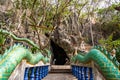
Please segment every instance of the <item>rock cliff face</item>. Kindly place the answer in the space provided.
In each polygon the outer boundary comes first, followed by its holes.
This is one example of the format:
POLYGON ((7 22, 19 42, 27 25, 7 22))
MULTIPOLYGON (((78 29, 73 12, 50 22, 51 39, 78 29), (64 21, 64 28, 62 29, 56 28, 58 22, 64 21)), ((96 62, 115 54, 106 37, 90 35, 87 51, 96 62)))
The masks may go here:
POLYGON ((83 37, 81 35, 81 31, 80 33, 81 27, 79 23, 78 24, 77 16, 74 15, 74 17, 72 16, 69 17, 68 20, 64 21, 58 26, 56 28, 52 34, 52 37, 51 37, 54 42, 56 43, 65 50, 67 54, 70 54, 74 52, 76 48, 77 47, 80 51, 80 45, 83 40, 83 37))
POLYGON ((80 43, 81 44, 82 39, 83 38, 79 37, 79 33, 77 34, 70 34, 66 31, 64 27, 66 26, 60 25, 61 26, 57 27, 53 33, 52 40, 65 50, 67 53, 70 53, 74 51, 77 46, 78 48, 80 43))

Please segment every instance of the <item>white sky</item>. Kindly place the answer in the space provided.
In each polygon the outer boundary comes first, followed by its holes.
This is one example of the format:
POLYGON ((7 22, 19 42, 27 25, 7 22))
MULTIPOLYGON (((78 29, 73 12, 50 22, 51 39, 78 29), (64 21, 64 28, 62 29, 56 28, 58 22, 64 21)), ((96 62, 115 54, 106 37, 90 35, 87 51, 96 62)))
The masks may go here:
MULTIPOLYGON (((101 6, 105 6, 106 2, 110 5, 114 3, 119 3, 120 1, 120 0, 98 0, 101 2, 101 6)), ((57 3, 55 2, 59 0, 48 0, 51 2, 53 3, 51 4, 53 4, 57 3)), ((83 0, 81 0, 81 1, 82 1, 83 0)))
POLYGON ((106 7, 112 5, 114 3, 120 3, 120 0, 101 0, 101 6, 99 7, 103 8, 101 7, 106 7), (105 4, 108 3, 108 5, 105 4))

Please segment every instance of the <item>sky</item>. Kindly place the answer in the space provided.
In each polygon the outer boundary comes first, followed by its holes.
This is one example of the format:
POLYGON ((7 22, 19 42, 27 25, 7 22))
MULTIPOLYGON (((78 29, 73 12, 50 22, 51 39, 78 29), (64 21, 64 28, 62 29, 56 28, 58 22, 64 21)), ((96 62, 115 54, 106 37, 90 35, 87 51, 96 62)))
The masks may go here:
MULTIPOLYGON (((101 2, 102 6, 105 6, 105 2, 109 3, 111 5, 113 3, 119 3, 120 1, 120 0, 98 0, 101 2)), ((57 0, 48 0, 54 4, 56 1, 59 1, 57 0)), ((83 0, 79 0, 81 1, 83 0)))
POLYGON ((119 3, 120 1, 120 0, 100 0, 102 1, 101 4, 103 6, 107 6, 105 7, 112 5, 114 3, 119 3), (109 5, 106 5, 107 2, 109 5))

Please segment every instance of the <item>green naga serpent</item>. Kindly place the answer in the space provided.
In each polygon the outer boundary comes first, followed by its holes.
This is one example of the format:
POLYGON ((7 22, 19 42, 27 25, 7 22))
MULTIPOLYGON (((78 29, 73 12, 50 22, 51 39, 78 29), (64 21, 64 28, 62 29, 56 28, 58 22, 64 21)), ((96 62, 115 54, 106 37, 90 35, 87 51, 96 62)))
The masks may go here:
MULTIPOLYGON (((17 45, 13 45, 15 46, 10 47, 10 49, 5 51, 6 52, 2 55, 0 55, 0 80, 8 80, 11 74, 19 63, 24 59, 26 59, 28 63, 33 64, 33 65, 37 63, 41 60, 45 63, 50 61, 49 60, 48 58, 43 56, 41 52, 35 53, 37 54, 32 54, 32 52, 28 49, 19 44, 17 45)), ((3 34, 7 34, 11 36, 12 38, 13 36, 13 39, 21 41, 24 41, 39 49, 39 47, 31 41, 27 39, 23 38, 19 38, 14 35, 13 34, 9 32, 4 30, 0 30, 1 33, 3 34)), ((49 55, 50 53, 50 51, 46 50, 49 55)))
POLYGON ((72 58, 73 61, 77 61, 78 60, 80 62, 85 63, 89 62, 93 60, 97 65, 102 72, 102 73, 106 79, 107 80, 120 80, 120 71, 118 67, 119 67, 119 63, 116 59, 116 58, 111 56, 104 48, 98 47, 96 47, 92 49, 85 55, 84 55, 80 53, 79 53, 72 58))

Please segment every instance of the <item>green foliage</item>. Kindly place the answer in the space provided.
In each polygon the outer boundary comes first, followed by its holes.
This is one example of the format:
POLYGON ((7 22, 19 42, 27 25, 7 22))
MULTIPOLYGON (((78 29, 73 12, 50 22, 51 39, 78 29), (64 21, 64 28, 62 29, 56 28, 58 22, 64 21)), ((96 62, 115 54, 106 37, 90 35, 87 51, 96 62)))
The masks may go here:
POLYGON ((99 42, 109 50, 109 51, 120 46, 120 39, 114 40, 113 39, 113 34, 112 34, 105 40, 106 39, 101 39, 99 42))
POLYGON ((6 39, 6 35, 5 35, 0 32, 0 45, 4 45, 6 39))
POLYGON ((111 51, 113 48, 113 44, 111 43, 112 41, 113 35, 112 34, 105 40, 106 39, 102 39, 99 41, 102 46, 105 46, 108 51, 111 51))
POLYGON ((106 8, 97 9, 99 10, 97 11, 99 15, 100 14, 106 14, 110 12, 114 12, 115 11, 115 7, 120 6, 120 3, 115 4, 117 3, 115 3, 110 6, 106 8))
POLYGON ((116 52, 116 58, 119 63, 120 61, 120 47, 119 49, 120 45, 120 39, 114 40, 113 39, 113 34, 111 34, 106 40, 102 39, 101 38, 100 43, 103 45, 101 46, 105 46, 105 48, 109 51, 107 52, 111 52, 113 49, 117 49, 116 52))
POLYGON ((33 5, 33 1, 35 0, 14 0, 14 7, 18 9, 27 9, 27 8, 31 9, 33 5))
POLYGON ((111 48, 113 47, 111 46, 117 46, 120 44, 117 42, 119 42, 120 35, 119 37, 120 33, 119 30, 120 32, 120 23, 119 25, 120 21, 120 13, 116 11, 118 10, 115 10, 115 7, 119 5, 117 4, 120 4, 120 3, 116 3, 114 4, 113 4, 110 6, 106 8, 99 9, 98 12, 98 16, 101 26, 101 31, 105 39, 109 37, 107 36, 111 36, 111 33, 113 37, 112 40, 109 41, 109 39, 105 40, 110 42, 107 42, 107 45, 108 43, 111 48), (117 40, 118 40, 118 41, 114 41, 117 40), (115 42, 112 42, 113 41, 115 42))
POLYGON ((0 34, 0 45, 3 45, 5 41, 5 37, 4 39, 3 35, 0 34))
POLYGON ((3 34, 0 32, 0 54, 3 54, 4 50, 5 43, 7 35, 3 34))
POLYGON ((107 8, 106 8, 99 10, 98 14, 100 14, 104 17, 101 18, 101 31, 102 31, 105 38, 105 40, 103 39, 100 40, 100 43, 106 47, 109 51, 112 50, 112 49, 117 47, 120 46, 120 35, 119 37, 120 33, 119 30, 120 32, 120 25, 119 27, 120 23, 119 25, 120 21, 120 13, 117 13, 114 8, 115 7, 114 3, 113 5, 107 8))

